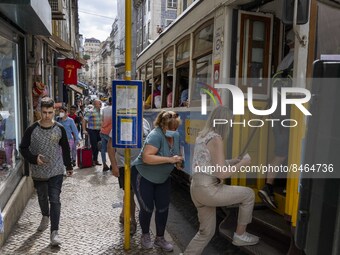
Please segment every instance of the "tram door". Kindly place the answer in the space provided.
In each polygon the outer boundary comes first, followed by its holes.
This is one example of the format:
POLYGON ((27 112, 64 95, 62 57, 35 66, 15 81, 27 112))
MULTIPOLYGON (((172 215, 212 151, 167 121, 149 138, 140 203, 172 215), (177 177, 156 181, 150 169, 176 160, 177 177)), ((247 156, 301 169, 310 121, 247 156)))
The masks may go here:
MULTIPOLYGON (((237 56, 236 85, 245 93, 245 105, 247 105, 247 90, 250 86, 253 90, 253 104, 256 109, 265 109, 269 101, 270 83, 269 77, 271 73, 273 25, 273 16, 270 14, 265 14, 239 11, 238 20, 238 51, 237 56)), ((260 128, 254 128, 247 126, 234 126, 233 139, 233 155, 236 156, 243 151, 251 136, 252 138, 247 151, 252 157, 252 165, 263 165, 267 164, 268 156, 268 127, 266 123, 260 128)), ((264 179, 259 174, 253 173, 247 173, 247 175, 241 175, 237 178, 232 179, 232 183, 236 185, 244 185, 249 186, 255 189, 257 195, 257 189, 261 189, 264 184, 264 179)), ((260 118, 251 114, 246 107, 244 116, 235 116, 235 121, 240 121, 260 118)))

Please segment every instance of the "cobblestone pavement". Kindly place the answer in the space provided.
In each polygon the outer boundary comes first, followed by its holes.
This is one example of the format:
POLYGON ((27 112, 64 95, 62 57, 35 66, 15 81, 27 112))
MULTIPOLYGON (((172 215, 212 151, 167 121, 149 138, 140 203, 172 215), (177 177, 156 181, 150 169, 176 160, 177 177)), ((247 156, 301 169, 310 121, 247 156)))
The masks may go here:
POLYGON ((1 255, 24 254, 65 254, 69 255, 82 254, 156 254, 176 254, 174 253, 165 253, 159 249, 143 250, 140 246, 140 238, 141 230, 139 225, 135 235, 131 237, 131 250, 127 251, 123 250, 124 240, 123 226, 119 223, 119 215, 121 210, 123 193, 119 188, 118 181, 109 171, 103 173, 101 167, 83 169, 76 169, 73 176, 64 179, 61 197, 62 206, 59 233, 62 243, 61 247, 55 248, 50 246, 50 241, 49 228, 43 232, 36 231, 41 219, 41 216, 36 194, 33 195, 7 241, 0 251, 1 255))

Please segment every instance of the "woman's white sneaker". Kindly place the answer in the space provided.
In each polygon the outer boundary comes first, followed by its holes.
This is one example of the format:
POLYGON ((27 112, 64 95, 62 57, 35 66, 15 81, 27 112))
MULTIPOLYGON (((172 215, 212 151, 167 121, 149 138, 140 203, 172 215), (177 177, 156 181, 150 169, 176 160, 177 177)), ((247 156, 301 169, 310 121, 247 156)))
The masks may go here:
POLYGON ((259 241, 259 237, 246 232, 245 233, 241 235, 236 235, 238 234, 234 233, 232 245, 233 243, 236 246, 241 246, 254 245, 258 243, 259 241))

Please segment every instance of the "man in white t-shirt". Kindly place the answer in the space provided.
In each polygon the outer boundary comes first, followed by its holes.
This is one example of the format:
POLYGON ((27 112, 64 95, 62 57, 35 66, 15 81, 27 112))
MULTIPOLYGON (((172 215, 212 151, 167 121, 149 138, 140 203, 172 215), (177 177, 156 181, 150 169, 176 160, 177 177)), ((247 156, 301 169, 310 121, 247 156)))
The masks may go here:
MULTIPOLYGON (((109 158, 111 162, 112 174, 118 178, 120 188, 124 190, 124 175, 125 153, 125 149, 121 148, 112 148, 112 129, 109 135, 110 139, 107 145, 107 150, 109 158)), ((131 193, 130 216, 131 223, 130 226, 130 233, 133 234, 136 232, 137 223, 135 217, 135 203, 133 197, 134 194, 131 187, 131 193)), ((143 119, 143 141, 150 132, 151 128, 149 122, 145 119, 143 119)), ((137 158, 139 154, 141 149, 131 149, 131 163, 137 158)), ((124 222, 124 203, 121 212, 119 221, 123 224, 124 222)), ((124 202, 124 197, 123 200, 124 202)))

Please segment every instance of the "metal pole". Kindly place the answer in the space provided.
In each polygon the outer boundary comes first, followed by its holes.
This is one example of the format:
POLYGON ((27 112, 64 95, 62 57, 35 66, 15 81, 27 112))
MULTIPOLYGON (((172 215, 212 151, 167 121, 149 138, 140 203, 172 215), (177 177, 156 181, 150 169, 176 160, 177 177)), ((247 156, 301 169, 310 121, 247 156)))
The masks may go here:
MULTIPOLYGON (((128 147, 125 150, 125 167, 124 171, 125 175, 124 180, 124 249, 129 251, 130 247, 130 211, 131 191, 130 193, 131 179, 130 163, 131 159, 131 151, 128 147)), ((125 0, 125 80, 131 80, 131 47, 131 38, 132 34, 131 29, 132 24, 131 19, 132 12, 131 5, 131 0, 125 0)))

